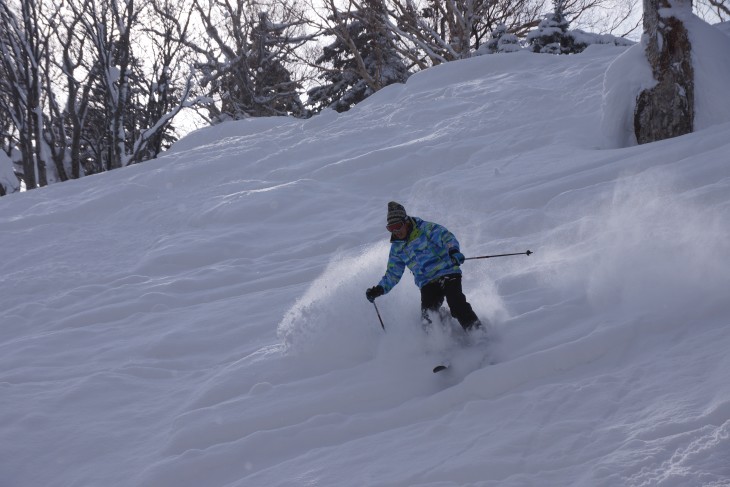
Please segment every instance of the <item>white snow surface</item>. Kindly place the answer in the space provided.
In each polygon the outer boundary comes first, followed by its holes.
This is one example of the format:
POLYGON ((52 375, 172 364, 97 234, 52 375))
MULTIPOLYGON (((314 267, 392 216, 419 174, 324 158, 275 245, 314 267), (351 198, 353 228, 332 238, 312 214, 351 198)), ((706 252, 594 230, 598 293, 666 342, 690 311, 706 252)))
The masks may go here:
MULTIPOLYGON (((546 486, 730 486, 730 217, 730 121, 714 112, 694 134, 642 146, 620 147, 601 130, 604 113, 605 72, 626 47, 594 46, 579 55, 496 54, 443 65, 414 75, 405 85, 390 86, 343 115, 328 111, 306 121, 278 118, 232 122, 192 133, 159 160, 0 199, 0 312, 0 483, 3 487, 546 486), (377 300, 386 331, 363 292, 381 278, 387 260, 386 204, 400 200, 412 215, 444 224, 457 235, 466 256, 533 250, 535 255, 468 261, 463 265, 465 293, 491 333, 487 366, 476 349, 460 349, 444 334, 425 335, 420 328, 419 294, 408 273, 391 293, 377 300), (437 375, 430 371, 447 354, 455 366, 437 375)), ((697 76, 707 76, 700 107, 727 99, 727 75, 706 61, 697 76)), ((706 55, 727 56, 708 47, 706 55)))

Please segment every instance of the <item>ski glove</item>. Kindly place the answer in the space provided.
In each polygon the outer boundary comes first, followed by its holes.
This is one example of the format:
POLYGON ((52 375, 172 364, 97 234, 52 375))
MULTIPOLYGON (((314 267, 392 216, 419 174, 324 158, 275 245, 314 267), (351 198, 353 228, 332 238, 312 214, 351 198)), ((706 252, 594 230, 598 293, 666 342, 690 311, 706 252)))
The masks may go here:
POLYGON ((374 303, 375 298, 376 298, 385 294, 385 292, 382 286, 378 285, 367 289, 366 293, 366 298, 372 303, 374 303))
POLYGON ((464 263, 465 259, 465 256, 461 253, 460 253, 459 249, 451 249, 449 253, 451 259, 454 264, 455 265, 459 266, 464 263))

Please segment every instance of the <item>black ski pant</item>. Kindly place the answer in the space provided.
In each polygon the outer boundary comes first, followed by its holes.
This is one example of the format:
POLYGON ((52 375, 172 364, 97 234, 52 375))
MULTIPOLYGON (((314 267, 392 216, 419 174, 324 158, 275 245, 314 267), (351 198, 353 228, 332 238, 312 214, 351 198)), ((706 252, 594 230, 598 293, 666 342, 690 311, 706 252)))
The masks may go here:
POLYGON ((481 323, 468 302, 462 290, 462 276, 459 274, 452 274, 438 278, 424 285, 421 289, 421 306, 423 318, 429 322, 428 312, 433 310, 437 312, 446 299, 452 316, 457 319, 461 326, 466 330, 480 327, 481 323))

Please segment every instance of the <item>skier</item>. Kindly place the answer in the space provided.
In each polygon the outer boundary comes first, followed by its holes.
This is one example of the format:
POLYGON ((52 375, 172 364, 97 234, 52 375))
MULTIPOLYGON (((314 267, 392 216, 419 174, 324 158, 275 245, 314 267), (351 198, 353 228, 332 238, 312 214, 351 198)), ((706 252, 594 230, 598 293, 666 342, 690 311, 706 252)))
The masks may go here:
POLYGON ((460 265, 466 260, 459 248, 459 244, 454 235, 441 225, 407 215, 404 207, 396 202, 388 202, 387 229, 391 234, 391 246, 386 273, 377 285, 366 290, 366 297, 371 303, 378 297, 388 293, 401 279, 406 266, 412 271, 416 285, 420 288, 422 317, 426 326, 431 323, 429 312, 438 311, 446 298, 452 315, 467 332, 479 329, 482 325, 462 291, 462 279, 460 265))

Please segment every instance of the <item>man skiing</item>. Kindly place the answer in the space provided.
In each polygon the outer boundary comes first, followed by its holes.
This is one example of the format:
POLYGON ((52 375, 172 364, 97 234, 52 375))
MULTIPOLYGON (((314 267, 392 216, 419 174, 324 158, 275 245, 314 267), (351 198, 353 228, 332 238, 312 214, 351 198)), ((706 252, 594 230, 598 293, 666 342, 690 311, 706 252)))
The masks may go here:
POLYGON ((366 290, 366 297, 371 303, 378 297, 388 293, 401 279, 406 266, 412 271, 416 285, 420 288, 422 316, 425 324, 430 323, 429 312, 439 310, 445 298, 450 309, 452 316, 456 318, 465 331, 475 330, 481 327, 481 323, 463 294, 460 266, 466 258, 460 251, 458 242, 454 235, 441 225, 407 215, 404 207, 396 202, 388 202, 387 229, 391 234, 391 247, 386 272, 379 284, 366 290))

